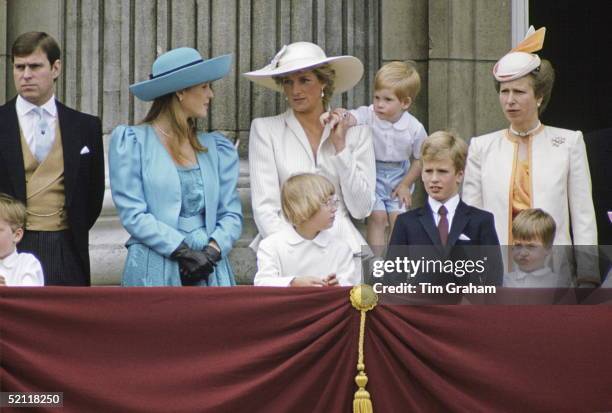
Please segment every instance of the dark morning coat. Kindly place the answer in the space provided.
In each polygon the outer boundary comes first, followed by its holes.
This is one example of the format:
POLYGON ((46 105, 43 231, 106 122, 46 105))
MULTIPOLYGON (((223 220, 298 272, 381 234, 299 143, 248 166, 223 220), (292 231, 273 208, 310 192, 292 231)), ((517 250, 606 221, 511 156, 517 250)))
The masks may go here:
MULTIPOLYGON (((88 249, 89 243, 88 233, 101 212, 105 186, 104 177, 104 159, 101 120, 97 117, 76 111, 56 101, 58 118, 62 139, 64 163, 65 191, 65 202, 70 230, 75 241, 77 251, 88 279, 90 275, 90 266, 88 249), (90 153, 81 154, 85 146, 90 153)), ((9 194, 25 203, 26 199, 26 190, 24 166, 15 97, 0 108, 0 192, 9 194)))

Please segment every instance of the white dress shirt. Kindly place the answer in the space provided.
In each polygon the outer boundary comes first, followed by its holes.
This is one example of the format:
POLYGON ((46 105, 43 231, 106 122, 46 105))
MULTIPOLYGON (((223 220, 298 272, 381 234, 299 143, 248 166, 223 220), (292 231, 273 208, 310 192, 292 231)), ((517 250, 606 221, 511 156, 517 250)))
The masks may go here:
POLYGON ((449 232, 452 227, 452 223, 460 198, 458 194, 447 200, 444 204, 434 199, 430 196, 428 196, 428 201, 429 205, 432 210, 435 224, 437 227, 440 220, 440 215, 438 212, 439 208, 443 205, 447 208, 447 216, 449 232))
POLYGON ((553 272, 549 267, 545 266, 545 267, 529 272, 525 272, 518 270, 508 273, 504 275, 503 284, 504 287, 517 288, 557 288, 570 287, 569 283, 563 281, 561 277, 553 272))
POLYGON ((349 112, 357 119, 357 125, 367 125, 371 127, 376 161, 397 162, 409 160, 411 155, 416 159, 420 159, 421 147, 424 140, 427 136, 424 126, 412 115, 408 112, 404 112, 398 121, 394 123, 378 118, 375 113, 372 105, 368 106, 363 106, 349 112))
MULTIPOLYGON (((23 133, 25 140, 29 147, 32 154, 36 153, 37 140, 41 135, 36 134, 36 128, 39 122, 38 116, 34 110, 38 107, 18 95, 16 101, 16 109, 20 128, 23 133)), ((43 110, 43 116, 48 126, 46 131, 42 138, 51 144, 55 138, 55 128, 57 117, 57 109, 54 95, 46 103, 41 106, 43 110)))
POLYGON ((257 260, 258 270, 254 279, 254 286, 273 286, 284 287, 289 286, 292 280, 298 276, 313 276, 322 278, 335 273, 340 286, 351 286, 359 283, 361 278, 355 267, 355 261, 350 247, 345 241, 333 237, 329 230, 322 231, 312 240, 303 239, 292 227, 288 227, 271 235, 260 242, 257 254, 257 260))
POLYGON ((40 263, 34 255, 27 253, 19 253, 15 250, 14 252, 3 259, 0 259, 0 273, 5 279, 6 286, 43 286, 44 282, 43 271, 40 263))
POLYGON ((351 216, 356 219, 362 219, 369 216, 374 204, 376 179, 374 153, 370 128, 363 126, 350 127, 346 134, 346 146, 338 155, 329 137, 331 131, 328 125, 324 130, 316 159, 303 129, 290 108, 283 114, 271 117, 253 119, 249 139, 249 161, 253 217, 260 233, 250 246, 256 251, 260 240, 290 225, 282 218, 280 190, 284 182, 292 175, 309 172, 319 174, 328 178, 334 186, 339 203, 335 221, 331 230, 334 236, 345 241, 351 246, 353 253, 360 254, 366 242, 351 220, 351 216))

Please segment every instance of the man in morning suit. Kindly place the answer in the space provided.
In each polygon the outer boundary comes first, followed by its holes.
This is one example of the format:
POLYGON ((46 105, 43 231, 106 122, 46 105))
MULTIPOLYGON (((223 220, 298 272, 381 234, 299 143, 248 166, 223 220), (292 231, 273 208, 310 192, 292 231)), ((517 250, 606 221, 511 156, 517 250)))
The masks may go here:
POLYGON ((422 146, 422 178, 428 197, 424 206, 399 215, 393 230, 389 244, 387 259, 394 260, 401 255, 415 261, 421 259, 452 261, 456 264, 455 268, 461 270, 449 273, 438 268, 409 276, 407 280, 404 274, 395 274, 392 278, 392 282, 405 281, 413 283, 430 283, 434 285, 444 285, 448 283, 463 285, 470 283, 478 285, 502 285, 503 267, 499 242, 495 229, 493 214, 470 206, 461 201, 458 193, 463 177, 467 153, 467 145, 463 140, 447 132, 439 131, 426 138, 422 146), (483 272, 471 266, 465 267, 465 260, 474 261, 483 260, 483 272))
POLYGON ((55 99, 54 84, 61 71, 60 49, 53 37, 41 32, 29 32, 21 35, 13 42, 11 55, 14 81, 18 95, 0 108, 0 192, 8 193, 23 202, 28 210, 25 235, 19 246, 20 251, 33 253, 41 261, 46 285, 90 286, 89 238, 87 234, 100 214, 104 191, 104 165, 101 122, 99 118, 70 109, 55 99))

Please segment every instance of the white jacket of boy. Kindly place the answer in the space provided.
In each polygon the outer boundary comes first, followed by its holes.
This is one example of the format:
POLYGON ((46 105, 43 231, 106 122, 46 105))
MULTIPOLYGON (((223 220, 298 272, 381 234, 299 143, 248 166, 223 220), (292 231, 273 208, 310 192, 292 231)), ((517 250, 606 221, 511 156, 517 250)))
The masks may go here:
POLYGON ((322 231, 312 240, 305 239, 298 234, 293 227, 288 227, 269 236, 261 241, 257 254, 257 260, 258 270, 254 279, 254 286, 271 286, 284 287, 289 286, 294 277, 301 276, 324 277, 335 273, 340 286, 350 286, 360 283, 360 276, 355 267, 355 262, 351 248, 346 242, 333 236, 329 230, 322 231))
POLYGON ((34 255, 27 253, 19 253, 15 251, 3 259, 0 259, 0 275, 4 277, 6 286, 44 286, 44 280, 42 268, 40 263, 34 255))

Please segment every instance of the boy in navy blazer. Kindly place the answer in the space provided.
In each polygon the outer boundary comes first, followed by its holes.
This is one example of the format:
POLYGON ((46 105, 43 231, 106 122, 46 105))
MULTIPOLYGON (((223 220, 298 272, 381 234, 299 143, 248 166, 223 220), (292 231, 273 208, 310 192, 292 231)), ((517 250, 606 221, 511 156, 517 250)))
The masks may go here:
POLYGON ((411 274, 395 273, 393 279, 415 283, 430 283, 434 285, 453 283, 460 285, 472 284, 501 286, 503 277, 503 267, 498 237, 495 230, 493 214, 465 204, 459 197, 459 189, 463 178, 467 152, 467 144, 461 139, 448 132, 438 131, 425 139, 422 148, 422 178, 428 197, 424 206, 401 214, 398 218, 390 240, 387 260, 394 260, 400 256, 422 262, 422 267, 411 274), (438 261, 438 267, 432 262, 438 261))

